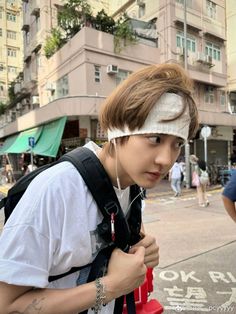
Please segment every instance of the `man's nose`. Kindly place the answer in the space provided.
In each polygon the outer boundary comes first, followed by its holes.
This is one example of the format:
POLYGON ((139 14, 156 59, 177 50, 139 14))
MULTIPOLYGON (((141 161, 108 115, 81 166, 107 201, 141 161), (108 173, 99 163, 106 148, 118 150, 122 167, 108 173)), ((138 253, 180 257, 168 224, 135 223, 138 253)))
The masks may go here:
POLYGON ((171 146, 172 145, 163 145, 163 147, 159 148, 156 154, 155 161, 156 164, 162 165, 162 167, 168 167, 172 166, 173 163, 175 158, 175 155, 171 146))

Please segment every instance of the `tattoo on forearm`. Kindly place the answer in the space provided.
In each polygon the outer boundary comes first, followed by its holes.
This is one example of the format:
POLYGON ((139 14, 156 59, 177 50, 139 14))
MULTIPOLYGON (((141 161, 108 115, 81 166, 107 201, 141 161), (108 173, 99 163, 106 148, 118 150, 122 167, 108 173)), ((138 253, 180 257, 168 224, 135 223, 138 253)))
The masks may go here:
POLYGON ((31 304, 29 304, 23 312, 17 311, 10 312, 9 314, 38 314, 42 313, 42 305, 44 298, 43 298, 39 300, 36 299, 35 298, 31 304))

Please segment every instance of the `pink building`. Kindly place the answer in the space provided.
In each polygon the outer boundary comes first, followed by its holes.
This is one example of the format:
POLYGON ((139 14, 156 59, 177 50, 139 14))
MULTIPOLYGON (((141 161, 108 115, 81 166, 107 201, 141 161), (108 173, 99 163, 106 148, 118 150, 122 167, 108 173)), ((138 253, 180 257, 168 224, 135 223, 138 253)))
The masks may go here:
MULTIPOLYGON (((198 105, 201 127, 207 125, 211 127, 212 132, 208 140, 208 160, 217 164, 227 164, 232 149, 234 128, 236 124, 236 116, 230 114, 227 98, 226 30, 225 13, 225 1, 221 0, 211 1, 187 1, 186 16, 182 0, 136 1, 122 1, 122 5, 133 20, 131 21, 140 41, 134 45, 127 45, 118 54, 114 50, 113 35, 96 30, 90 27, 84 27, 77 34, 49 59, 45 58, 43 49, 46 37, 49 33, 51 28, 56 25, 57 13, 60 8, 61 1, 35 1, 24 1, 24 20, 23 24, 24 44, 24 80, 17 85, 18 91, 16 100, 6 114, 7 118, 1 122, 0 137, 11 142, 13 135, 17 137, 26 130, 34 135, 34 127, 45 127, 53 121, 66 117, 64 128, 61 132, 61 143, 69 149, 82 144, 89 138, 99 141, 104 139, 105 135, 101 133, 97 121, 99 108, 105 97, 123 80, 132 72, 143 66, 154 63, 173 62, 179 63, 188 70, 195 83, 194 95, 198 105), (186 26, 187 59, 184 63, 185 24, 186 26)), ((203 157, 204 144, 199 134, 190 147, 191 152, 203 157)), ((120 8, 116 8, 116 12, 112 12, 114 17, 120 15, 120 8)), ((12 145, 5 151, 11 153, 12 145)))

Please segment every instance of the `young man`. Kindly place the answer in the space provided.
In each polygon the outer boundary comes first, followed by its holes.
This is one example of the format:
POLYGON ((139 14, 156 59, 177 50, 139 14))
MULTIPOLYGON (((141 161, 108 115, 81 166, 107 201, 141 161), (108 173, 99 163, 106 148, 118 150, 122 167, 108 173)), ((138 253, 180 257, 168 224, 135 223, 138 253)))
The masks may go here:
POLYGON ((207 166, 205 161, 200 159, 194 155, 190 155, 190 162, 192 165, 192 177, 193 175, 192 182, 192 183, 195 187, 196 185, 198 203, 200 207, 206 207, 210 205, 207 195, 207 186, 209 183, 209 176, 207 172, 207 166))
MULTIPOLYGON (((38 175, 32 182, 18 204, 5 226, 0 239, 0 314, 7 313, 75 314, 89 308, 89 313, 93 313, 92 307, 101 310, 101 313, 113 314, 114 299, 132 291, 143 282, 147 267, 154 267, 158 264, 159 254, 155 238, 146 234, 143 228, 144 237, 126 253, 116 248, 112 253, 106 274, 96 282, 84 283, 84 271, 78 272, 48 284, 48 276, 67 272, 71 267, 86 265, 92 261, 104 245, 97 233, 97 225, 102 221, 102 215, 78 171, 69 162, 62 162, 38 175)), ((191 82, 186 74, 179 66, 170 64, 148 66, 130 75, 106 100, 100 114, 100 122, 104 130, 108 130, 108 142, 102 149, 90 141, 87 145, 99 158, 112 182, 124 213, 129 216, 130 202, 130 186, 136 184, 145 189, 152 188, 167 174, 179 155, 181 147, 187 139, 192 138, 198 126, 196 106, 191 96, 191 82)))
POLYGON ((222 196, 222 200, 225 208, 227 212, 234 222, 236 222, 236 208, 235 204, 236 200, 236 170, 232 170, 232 175, 229 181, 223 191, 222 196))
POLYGON ((180 196, 181 194, 181 179, 182 169, 181 164, 177 161, 176 161, 171 169, 169 173, 169 178, 171 182, 171 187, 175 194, 173 195, 176 197, 180 196))

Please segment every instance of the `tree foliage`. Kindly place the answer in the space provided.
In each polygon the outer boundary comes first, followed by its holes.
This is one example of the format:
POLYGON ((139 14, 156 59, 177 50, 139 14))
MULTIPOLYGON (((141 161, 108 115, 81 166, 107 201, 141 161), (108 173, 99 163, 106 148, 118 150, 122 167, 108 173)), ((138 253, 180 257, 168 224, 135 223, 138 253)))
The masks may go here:
POLYGON ((68 0, 61 11, 58 12, 58 25, 65 33, 67 38, 71 38, 84 26, 91 23, 92 17, 91 8, 89 4, 88 5, 87 0, 68 0))
POLYGON ((14 91, 15 81, 12 81, 10 84, 9 88, 8 89, 8 93, 9 101, 12 102, 15 100, 16 96, 14 91))
POLYGON ((114 35, 114 42, 115 52, 120 52, 122 48, 122 45, 125 46, 128 44, 132 44, 136 42, 136 39, 127 15, 125 13, 116 23, 112 17, 108 16, 104 9, 98 12, 94 18, 92 15, 92 11, 90 6, 87 2, 87 0, 68 0, 58 13, 58 28, 53 28, 51 31, 51 35, 46 38, 46 43, 44 49, 45 55, 48 59, 65 44, 69 40, 85 26, 89 26, 101 31, 109 33, 114 35))
POLYGON ((96 28, 98 30, 112 34, 114 33, 115 27, 115 22, 113 18, 107 15, 103 8, 102 10, 98 12, 93 22, 94 24, 94 28, 96 28))
POLYGON ((6 110, 6 103, 2 102, 0 102, 0 115, 4 114, 6 110))
POLYGON ((125 12, 119 19, 117 22, 116 27, 114 34, 114 46, 115 52, 119 53, 122 49, 122 43, 124 47, 125 46, 137 43, 137 41, 135 33, 129 21, 129 18, 125 12))
POLYGON ((53 28, 51 31, 51 35, 46 37, 46 39, 44 49, 45 54, 46 58, 49 58, 64 45, 66 41, 60 30, 57 28, 53 28))

